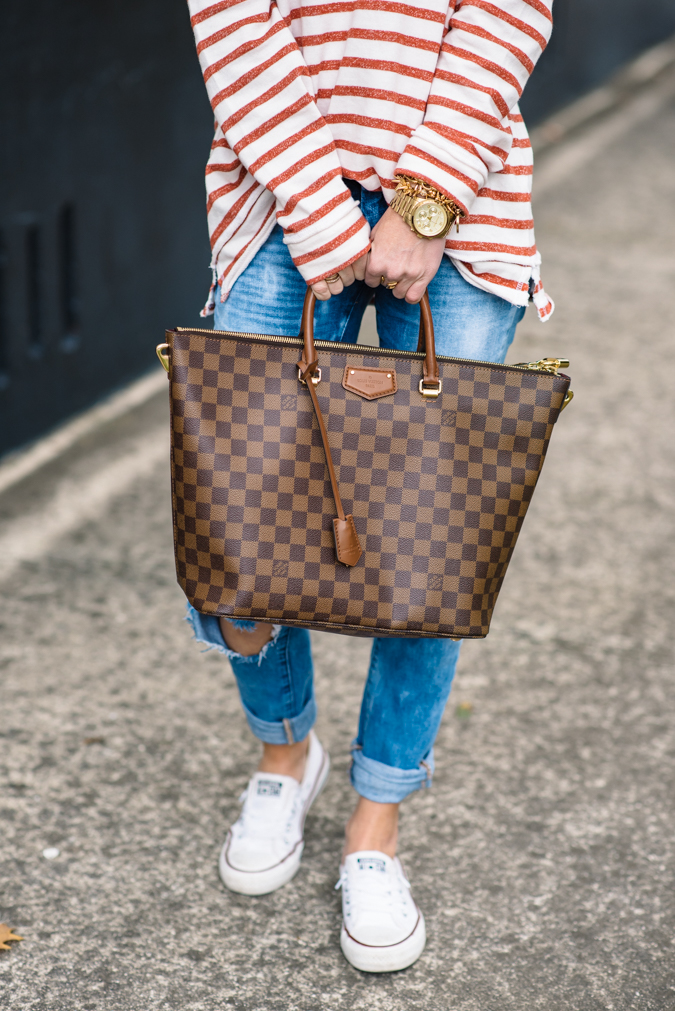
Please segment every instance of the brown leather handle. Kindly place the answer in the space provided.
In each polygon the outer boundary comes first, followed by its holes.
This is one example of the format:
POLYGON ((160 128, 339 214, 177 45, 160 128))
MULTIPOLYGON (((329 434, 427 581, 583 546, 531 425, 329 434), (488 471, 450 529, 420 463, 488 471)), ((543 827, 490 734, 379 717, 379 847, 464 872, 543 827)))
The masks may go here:
POLYGON ((420 325, 417 352, 425 350, 425 357, 423 371, 423 382, 425 387, 434 386, 440 391, 440 382, 439 371, 436 357, 433 319, 427 291, 426 290, 420 303, 420 325))
MULTIPOLYGON (((438 366, 436 359, 433 319, 429 303, 428 293, 426 290, 420 303, 420 325, 417 352, 425 351, 425 358, 423 366, 423 386, 440 388, 440 382, 438 366)), ((301 325, 299 337, 304 340, 303 362, 305 366, 303 372, 309 370, 312 375, 318 365, 314 342, 313 324, 314 320, 315 295, 312 289, 308 286, 304 301, 301 325)))

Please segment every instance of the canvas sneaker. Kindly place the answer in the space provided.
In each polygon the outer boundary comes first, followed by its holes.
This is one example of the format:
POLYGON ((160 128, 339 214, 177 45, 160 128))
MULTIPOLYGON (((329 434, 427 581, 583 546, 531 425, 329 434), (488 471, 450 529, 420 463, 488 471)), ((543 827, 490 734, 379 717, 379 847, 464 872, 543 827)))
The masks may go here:
POLYGON ((257 771, 242 794, 243 808, 240 816, 230 830, 220 855, 219 868, 221 879, 230 890, 247 895, 261 895, 274 891, 292 879, 299 867, 304 846, 303 834, 306 815, 311 805, 321 791, 329 772, 329 756, 311 730, 304 777, 300 783, 292 777, 257 771))
POLYGON ((403 969, 414 963, 424 950, 426 938, 424 917, 414 901, 400 861, 377 851, 360 851, 347 856, 341 868, 340 878, 335 888, 342 888, 343 922, 340 941, 343 954, 354 967, 364 972, 387 972, 403 969))

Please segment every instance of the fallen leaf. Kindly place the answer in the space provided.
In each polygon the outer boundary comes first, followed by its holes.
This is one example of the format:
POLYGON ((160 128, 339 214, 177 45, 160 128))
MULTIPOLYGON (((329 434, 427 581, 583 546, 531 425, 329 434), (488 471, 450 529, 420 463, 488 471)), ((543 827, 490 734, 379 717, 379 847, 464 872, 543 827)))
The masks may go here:
POLYGON ((455 711, 455 714, 458 719, 464 721, 468 720, 471 716, 473 711, 473 706, 471 702, 463 701, 458 704, 455 711))
POLYGON ((19 941, 23 939, 20 935, 15 935, 9 927, 5 923, 0 923, 0 949, 10 950, 10 945, 5 942, 10 941, 19 941))
POLYGON ((105 745, 105 738, 102 736, 91 736, 83 739, 83 744, 87 746, 98 744, 105 745))

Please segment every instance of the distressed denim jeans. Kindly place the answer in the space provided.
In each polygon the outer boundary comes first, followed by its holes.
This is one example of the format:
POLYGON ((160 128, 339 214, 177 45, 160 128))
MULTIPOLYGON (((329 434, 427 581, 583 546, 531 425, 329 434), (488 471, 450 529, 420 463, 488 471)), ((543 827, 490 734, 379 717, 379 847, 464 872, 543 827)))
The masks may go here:
MULTIPOLYGON (((433 771, 433 746, 450 690, 461 644, 447 639, 374 638, 357 733, 353 743, 352 784, 360 795, 373 801, 398 803, 412 792, 430 784, 433 771)), ((201 615, 188 604, 188 616, 197 640, 229 657, 239 690, 244 711, 253 734, 266 743, 283 744, 303 740, 317 718, 310 639, 307 630, 274 626, 272 639, 257 656, 244 657, 228 649, 217 618, 201 615)), ((444 355, 502 363, 525 310, 466 282, 446 256, 428 290, 434 318, 437 353, 444 355)), ((279 225, 234 285, 225 303, 216 299, 215 328, 297 337, 306 287, 287 250, 279 225)), ((383 286, 373 289, 358 281, 326 302, 316 302, 315 339, 356 342, 365 306, 374 301, 381 347, 416 350, 420 309, 396 298, 383 286)), ((387 207, 382 195, 348 183, 372 228, 387 207)), ((340 637, 332 634, 335 650, 340 648, 340 637)), ((237 622, 240 627, 253 627, 253 622, 237 622)))

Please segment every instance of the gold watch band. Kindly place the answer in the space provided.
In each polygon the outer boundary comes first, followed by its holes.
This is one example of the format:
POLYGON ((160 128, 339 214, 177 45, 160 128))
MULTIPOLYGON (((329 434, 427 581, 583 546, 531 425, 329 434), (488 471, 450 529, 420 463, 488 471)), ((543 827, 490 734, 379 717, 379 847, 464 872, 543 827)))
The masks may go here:
POLYGON ((416 234, 425 238, 436 238, 445 237, 454 225, 459 232, 459 219, 464 216, 464 212, 455 202, 430 184, 414 177, 399 175, 396 193, 390 205, 391 209, 399 214, 416 234))

